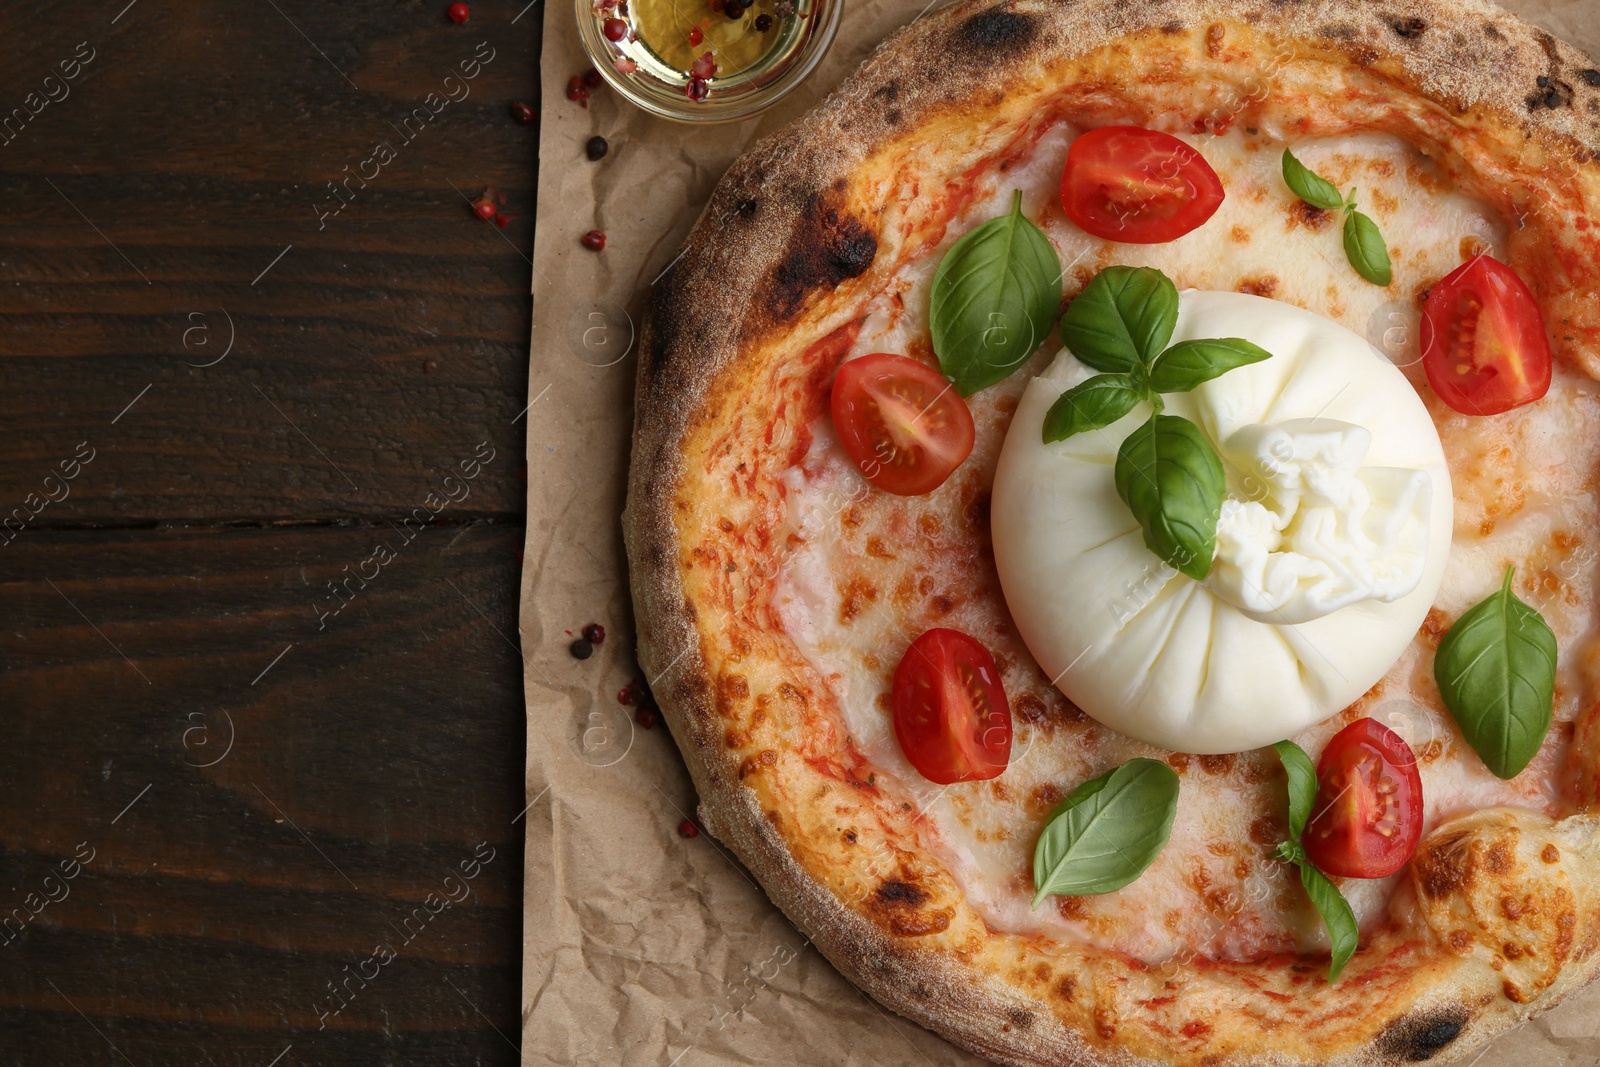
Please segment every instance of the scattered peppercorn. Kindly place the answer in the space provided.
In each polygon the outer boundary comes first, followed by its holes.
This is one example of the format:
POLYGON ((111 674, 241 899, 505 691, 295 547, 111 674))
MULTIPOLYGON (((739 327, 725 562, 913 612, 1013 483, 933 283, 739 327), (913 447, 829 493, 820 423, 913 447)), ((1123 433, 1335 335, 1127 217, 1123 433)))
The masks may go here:
POLYGON ((622 42, 628 35, 628 23, 621 18, 607 18, 603 24, 603 34, 610 42, 622 42))
POLYGON ((580 241, 586 248, 597 252, 604 249, 606 241, 605 234, 598 230, 591 230, 581 236, 580 241))
POLYGON ((601 75, 596 68, 590 66, 583 76, 583 81, 584 85, 590 88, 597 88, 601 86, 603 79, 601 75))
POLYGON ((575 659, 582 660, 588 659, 593 654, 593 645, 588 641, 580 638, 573 641, 569 647, 569 652, 575 659))
POLYGON ((585 626, 582 631, 582 637, 595 645, 601 644, 605 641, 606 632, 602 624, 596 623, 592 623, 585 626))
POLYGON ((689 80, 685 90, 687 96, 692 100, 698 102, 703 101, 708 95, 709 89, 706 81, 702 78, 694 77, 689 80))
POLYGON ((699 830, 693 821, 686 819, 678 825, 678 832, 680 836, 687 839, 691 839, 698 836, 699 830))
POLYGON ((724 14, 731 19, 738 19, 742 18, 746 9, 744 5, 737 0, 724 0, 724 14))
POLYGON ((767 14, 762 14, 755 19, 754 28, 759 32, 765 33, 770 30, 773 24, 773 19, 771 15, 767 14))
POLYGON ((458 24, 467 22, 470 17, 470 9, 466 3, 456 2, 450 4, 446 10, 447 19, 458 24))
POLYGON ((688 42, 691 47, 698 46, 703 42, 704 38, 703 32, 699 26, 692 26, 687 35, 688 42))
POLYGON ((774 6, 774 14, 777 18, 782 19, 790 17, 794 14, 795 9, 791 0, 777 0, 774 6))
POLYGON ((618 691, 617 699, 619 703, 625 706, 629 706, 633 704, 634 700, 634 693, 631 685, 624 687, 618 691))
POLYGON ((585 82, 584 76, 574 75, 568 82, 566 93, 568 99, 577 102, 587 109, 590 92, 585 82))
POLYGON ((494 216, 494 221, 500 228, 504 229, 513 221, 514 217, 508 214, 501 212, 497 212, 494 216))
POLYGON ((491 218, 496 212, 495 204, 489 196, 485 195, 472 201, 473 210, 478 217, 485 219, 491 218))
POLYGON ((635 718, 641 728, 648 730, 653 729, 659 722, 659 716, 656 709, 649 706, 637 708, 635 718))
POLYGON ((596 135, 588 139, 585 146, 587 158, 591 161, 598 161, 605 157, 609 148, 608 141, 602 136, 596 135))
POLYGON ((524 102, 518 101, 510 105, 511 112, 515 120, 520 124, 531 125, 537 121, 537 113, 530 105, 524 102))

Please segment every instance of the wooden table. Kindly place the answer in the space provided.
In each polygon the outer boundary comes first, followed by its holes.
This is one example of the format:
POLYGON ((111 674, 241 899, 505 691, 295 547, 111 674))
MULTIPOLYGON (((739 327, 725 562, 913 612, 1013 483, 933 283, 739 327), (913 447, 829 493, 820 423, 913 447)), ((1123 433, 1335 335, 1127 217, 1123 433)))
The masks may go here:
POLYGON ((10 5, 0 17, 0 197, 0 659, 5 742, 0 751, 0 1061, 10 1065, 510 1064, 517 1062, 524 723, 516 613, 526 477, 524 450, 536 131, 510 117, 512 100, 536 105, 541 6, 479 0, 463 27, 445 20, 446 2, 96 0, 90 4, 10 5), (467 203, 490 182, 504 192, 507 228, 475 218, 467 203))

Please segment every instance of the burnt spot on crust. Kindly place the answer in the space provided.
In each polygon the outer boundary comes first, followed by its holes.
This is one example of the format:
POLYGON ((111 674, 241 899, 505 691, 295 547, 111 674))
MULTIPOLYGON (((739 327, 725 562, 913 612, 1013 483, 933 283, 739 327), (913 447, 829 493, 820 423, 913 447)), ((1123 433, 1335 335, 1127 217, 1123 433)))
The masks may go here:
POLYGON ((1469 1019, 1467 1009, 1452 1006, 1402 1017, 1389 1024, 1379 1035, 1378 1046, 1382 1053, 1404 1062, 1423 1062, 1431 1059, 1455 1040, 1460 1035, 1469 1019))
POLYGON ((1032 1027, 1035 1018, 1033 1013, 1026 1010, 1013 1008, 1007 1012, 1007 1016, 1011 1023, 1020 1029, 1026 1030, 1032 1027))
POLYGON ((1406 39, 1413 39, 1422 35, 1427 27, 1426 21, 1419 17, 1413 17, 1398 18, 1392 24, 1394 32, 1399 36, 1406 39))
POLYGON ((1600 88, 1600 70, 1590 68, 1577 71, 1578 76, 1587 86, 1600 88))
POLYGON ((883 107, 883 124, 890 126, 896 126, 901 125, 901 109, 893 105, 899 103, 899 82, 887 82, 872 91, 872 99, 883 107))
POLYGON ((1539 76, 1536 81, 1537 90, 1525 99, 1530 112, 1541 108, 1556 109, 1571 105, 1573 97, 1572 87, 1564 81, 1547 76, 1539 76))
POLYGON ((948 928, 954 914, 949 908, 927 909, 922 906, 929 900, 929 894, 919 886, 908 882, 891 879, 880 884, 874 892, 869 903, 873 911, 886 918, 888 929, 894 934, 904 937, 918 937, 942 932, 948 928))
POLYGON ((992 8, 976 14, 955 26, 952 33, 955 48, 952 54, 989 61, 1001 55, 1022 52, 1038 34, 1038 21, 1034 16, 998 8, 992 8))
POLYGON ((1535 112, 1542 108, 1554 110, 1572 105, 1574 94, 1572 86, 1561 78, 1563 59, 1558 43, 1555 38, 1545 32, 1535 32, 1535 38, 1545 54, 1548 64, 1547 72, 1536 78, 1536 90, 1525 98, 1525 103, 1529 111, 1535 112))
POLYGON ((847 279, 859 276, 870 266, 877 252, 877 237, 859 219, 830 205, 829 198, 814 193, 808 200, 800 222, 786 252, 775 268, 767 303, 776 320, 787 321, 798 312, 809 294, 819 289, 830 289, 847 279))
POLYGON ((688 284, 685 278, 686 264, 676 261, 654 285, 649 297, 649 312, 655 338, 644 354, 648 357, 648 367, 652 374, 658 374, 668 367, 674 352, 695 350, 709 343, 704 318, 689 313, 688 284))
POLYGON ((887 880, 876 889, 874 895, 875 901, 886 906, 916 908, 928 899, 928 894, 917 885, 897 880, 887 880))

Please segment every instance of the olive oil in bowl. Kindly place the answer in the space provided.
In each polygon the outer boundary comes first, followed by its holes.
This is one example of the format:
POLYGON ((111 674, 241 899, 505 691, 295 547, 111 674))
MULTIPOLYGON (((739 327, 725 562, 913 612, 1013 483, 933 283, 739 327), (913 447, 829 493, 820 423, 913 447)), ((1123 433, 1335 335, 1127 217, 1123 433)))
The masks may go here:
POLYGON ((719 122, 747 117, 765 109, 795 86, 817 65, 837 31, 841 0, 576 0, 581 36, 600 74, 627 98, 655 114, 684 122, 719 122))

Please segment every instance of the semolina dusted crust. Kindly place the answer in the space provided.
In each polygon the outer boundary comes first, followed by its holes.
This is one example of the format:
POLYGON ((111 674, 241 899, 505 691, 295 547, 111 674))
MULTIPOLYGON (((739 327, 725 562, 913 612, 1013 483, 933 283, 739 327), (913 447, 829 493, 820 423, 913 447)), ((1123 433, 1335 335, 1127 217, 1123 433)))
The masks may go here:
POLYGON ((939 239, 957 208, 964 175, 995 166, 1052 116, 1117 116, 1154 125, 1182 113, 1195 132, 1235 121, 1273 122, 1311 136, 1374 128, 1422 146, 1509 220, 1508 257, 1540 299, 1558 361, 1600 377, 1600 236, 1588 227, 1600 214, 1600 71, 1582 54, 1488 4, 1465 0, 1354 2, 968 0, 930 15, 895 34, 817 110, 740 157, 718 186, 682 257, 654 288, 641 341, 635 436, 625 525, 642 660, 699 791, 705 826, 739 855, 777 903, 846 975, 882 1003, 975 1052, 1005 1064, 1356 1065, 1455 1060, 1594 978, 1600 963, 1600 711, 1587 708, 1575 725, 1571 813, 1557 820, 1527 809, 1491 809, 1449 820, 1425 837, 1387 924, 1370 932, 1337 985, 1324 982, 1326 959, 1279 954, 1247 962, 1198 959, 1172 973, 1095 946, 990 930, 938 856, 920 845, 917 810, 875 776, 775 615, 770 586, 788 551, 780 475, 803 458, 835 364, 847 348, 864 306, 905 260, 939 239), (894 193, 909 186, 927 193, 908 203, 894 193))

